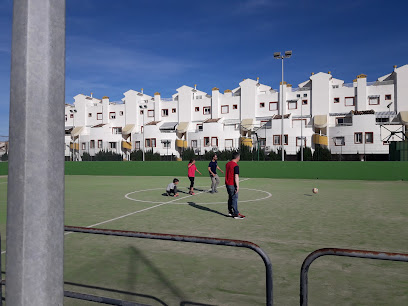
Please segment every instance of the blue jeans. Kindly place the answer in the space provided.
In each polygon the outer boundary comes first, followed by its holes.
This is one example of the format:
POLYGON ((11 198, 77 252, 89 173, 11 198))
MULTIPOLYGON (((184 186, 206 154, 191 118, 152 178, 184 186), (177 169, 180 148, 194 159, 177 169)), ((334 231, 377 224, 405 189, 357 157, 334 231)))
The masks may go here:
POLYGON ((239 214, 238 207, 238 192, 236 192, 236 187, 232 185, 226 185, 228 196, 228 211, 234 216, 238 215, 239 214))

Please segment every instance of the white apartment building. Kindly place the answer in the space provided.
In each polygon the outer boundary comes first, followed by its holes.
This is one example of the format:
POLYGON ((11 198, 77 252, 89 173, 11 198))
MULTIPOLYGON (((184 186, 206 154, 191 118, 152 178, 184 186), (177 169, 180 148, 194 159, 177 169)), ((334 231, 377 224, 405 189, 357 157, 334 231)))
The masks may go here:
POLYGON ((198 155, 211 150, 238 149, 240 143, 251 146, 258 145, 267 151, 277 151, 281 146, 281 126, 283 112, 284 138, 284 145, 287 155, 295 155, 299 150, 302 142, 313 150, 317 145, 329 147, 333 154, 389 154, 388 141, 399 141, 403 139, 408 126, 408 65, 404 65, 381 77, 374 82, 367 82, 367 76, 361 73, 351 84, 335 78, 329 73, 312 73, 310 77, 296 88, 285 82, 277 90, 256 80, 244 79, 237 88, 221 92, 215 86, 210 94, 185 85, 178 88, 171 98, 164 98, 157 92, 152 96, 132 90, 127 91, 120 102, 111 102, 107 96, 99 99, 81 94, 74 97, 75 102, 65 106, 66 146, 65 157, 80 160, 83 152, 87 152, 92 156, 100 150, 111 150, 124 155, 125 159, 129 159, 131 150, 152 150, 163 155, 175 154, 178 158, 183 149, 188 147, 193 148, 198 155))

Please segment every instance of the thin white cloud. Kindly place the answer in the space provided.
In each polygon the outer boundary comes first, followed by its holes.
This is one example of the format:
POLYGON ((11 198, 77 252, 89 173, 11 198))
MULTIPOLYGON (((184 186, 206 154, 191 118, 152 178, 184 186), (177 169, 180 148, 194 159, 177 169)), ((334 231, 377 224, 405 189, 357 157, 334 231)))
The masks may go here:
POLYGON ((287 6, 287 3, 285 1, 265 0, 245 0, 247 1, 243 1, 239 2, 233 11, 236 14, 250 14, 262 12, 266 9, 278 8, 282 8, 287 6))
MULTIPOLYGON (((78 68, 84 72, 83 68, 101 71, 111 74, 124 76, 126 73, 141 74, 147 77, 158 74, 175 75, 197 66, 197 64, 188 61, 160 55, 152 53, 148 48, 144 48, 136 47, 134 48, 126 46, 127 42, 123 42, 123 46, 113 46, 106 43, 91 41, 76 37, 68 37, 67 42, 67 69, 78 68)), ((93 71, 87 71, 89 74, 93 71)))

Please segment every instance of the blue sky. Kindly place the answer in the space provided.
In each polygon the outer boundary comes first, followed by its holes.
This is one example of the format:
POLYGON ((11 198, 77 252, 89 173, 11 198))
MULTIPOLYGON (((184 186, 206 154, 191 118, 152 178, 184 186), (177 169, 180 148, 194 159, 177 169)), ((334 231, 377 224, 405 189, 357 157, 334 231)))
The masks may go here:
MULTIPOLYGON (((222 90, 235 88, 242 79, 259 77, 262 83, 277 87, 281 77, 280 62, 273 59, 273 51, 293 50, 293 57, 285 62, 285 80, 295 86, 309 77, 311 72, 332 71, 333 76, 351 82, 359 73, 366 73, 369 81, 391 72, 392 66, 408 64, 408 24, 405 19, 408 5, 405 1, 379 1, 375 0, 327 1, 212 0, 200 1, 170 0, 67 0, 66 102, 72 103, 75 95, 80 93, 89 94, 93 92, 96 97, 108 96, 113 100, 120 100, 126 90, 144 88, 145 93, 152 95, 158 90, 163 97, 170 97, 179 86, 197 84, 198 89, 208 92, 215 86, 222 90)), ((12 0, 0 0, 0 135, 8 135, 10 57, 12 10, 12 0)))

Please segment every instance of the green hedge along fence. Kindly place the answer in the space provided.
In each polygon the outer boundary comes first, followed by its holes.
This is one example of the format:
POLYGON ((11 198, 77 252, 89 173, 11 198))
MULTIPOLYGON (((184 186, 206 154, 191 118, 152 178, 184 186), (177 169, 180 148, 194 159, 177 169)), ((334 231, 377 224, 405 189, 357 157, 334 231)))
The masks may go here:
MULTIPOLYGON (((239 163, 241 176, 255 178, 281 178, 304 179, 330 179, 353 180, 408 180, 408 162, 301 162, 257 162, 243 161, 239 163)), ((65 173, 68 175, 94 175, 117 176, 162 176, 183 177, 187 176, 187 162, 157 162, 65 162, 65 173)), ((208 162, 197 162, 197 168, 202 172, 204 177, 208 175, 208 162)), ((0 165, 0 175, 7 175, 7 163, 3 162, 0 165)), ((219 166, 224 170, 226 162, 219 162, 219 166)))

